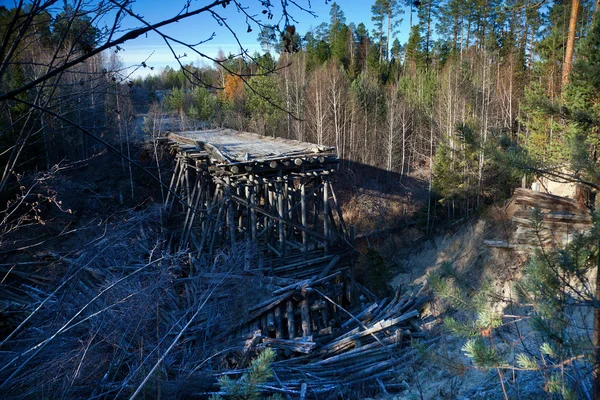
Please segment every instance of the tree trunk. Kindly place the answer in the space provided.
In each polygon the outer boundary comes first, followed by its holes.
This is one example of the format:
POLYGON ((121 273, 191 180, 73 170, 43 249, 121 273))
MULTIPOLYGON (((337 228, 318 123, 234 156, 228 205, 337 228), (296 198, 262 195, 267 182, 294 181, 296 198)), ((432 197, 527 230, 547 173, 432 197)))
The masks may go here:
POLYGON ((569 76, 572 66, 572 62, 574 46, 578 15, 580 0, 572 0, 572 3, 567 42, 565 55, 564 62, 563 73, 562 78, 563 88, 568 84, 569 80, 569 76))
MULTIPOLYGON (((593 384, 592 393, 593 400, 600 400, 600 307, 596 305, 594 309, 594 332, 593 336, 594 356, 594 363, 592 373, 593 384)), ((596 299, 595 304, 600 298, 600 256, 598 259, 598 265, 596 275, 596 293, 595 295, 596 299)))
POLYGON ((391 12, 391 7, 390 7, 387 12, 387 21, 388 19, 387 30, 386 49, 386 61, 389 61, 390 57, 389 56, 389 45, 391 38, 391 17, 392 19, 391 12))

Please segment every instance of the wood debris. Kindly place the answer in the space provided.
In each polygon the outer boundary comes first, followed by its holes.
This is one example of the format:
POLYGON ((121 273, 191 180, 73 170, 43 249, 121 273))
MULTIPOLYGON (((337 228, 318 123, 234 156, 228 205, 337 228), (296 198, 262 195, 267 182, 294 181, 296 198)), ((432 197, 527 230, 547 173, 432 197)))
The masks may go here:
MULTIPOLYGON (((277 380, 264 385, 262 389, 267 392, 279 392, 298 397, 303 391, 314 394, 337 390, 348 385, 360 384, 380 391, 382 385, 389 391, 402 389, 401 383, 396 380, 410 358, 417 353, 411 342, 416 339, 425 345, 432 343, 420 329, 420 311, 429 300, 426 296, 397 295, 393 298, 380 300, 369 304, 363 304, 354 314, 340 308, 334 301, 325 301, 337 309, 337 323, 325 329, 306 331, 302 336, 293 338, 278 338, 277 327, 274 333, 268 325, 247 333, 237 340, 236 347, 240 349, 225 356, 229 370, 215 373, 216 377, 224 375, 241 375, 254 354, 268 347, 276 350, 280 358, 272 365, 277 380)), ((295 288, 290 288, 256 307, 264 314, 270 314, 274 308, 286 309, 285 299, 295 288)), ((300 282, 305 292, 316 294, 311 304, 320 304, 326 295, 319 295, 320 290, 306 282, 300 282)), ((313 326, 315 320, 321 318, 326 309, 312 306, 308 325, 313 326)), ((295 314, 299 323, 305 324, 304 317, 301 312, 295 314)), ((282 326, 289 325, 288 314, 283 314, 282 326)))
POLYGON ((509 240, 484 240, 484 244, 490 247, 509 249, 520 253, 527 252, 539 247, 553 247, 566 244, 577 234, 588 232, 592 227, 592 217, 589 209, 583 207, 574 199, 540 192, 523 188, 519 188, 514 191, 513 201, 522 208, 513 215, 512 219, 515 229, 509 240))

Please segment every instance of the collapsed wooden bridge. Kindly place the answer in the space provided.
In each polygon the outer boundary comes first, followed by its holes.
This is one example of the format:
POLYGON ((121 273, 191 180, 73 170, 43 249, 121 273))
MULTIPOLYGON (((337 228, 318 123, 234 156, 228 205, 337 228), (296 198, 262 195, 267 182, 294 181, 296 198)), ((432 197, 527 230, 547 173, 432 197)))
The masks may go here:
MULTIPOLYGON (((268 296, 255 296, 244 309, 229 318, 217 317, 222 299, 214 299, 197 319, 207 322, 206 332, 212 332, 226 348, 214 362, 215 377, 225 374, 240 375, 247 366, 252 356, 266 347, 276 349, 278 362, 274 368, 279 380, 260 388, 266 392, 278 392, 303 398, 307 392, 323 393, 348 384, 402 391, 402 384, 397 378, 405 360, 414 352, 409 345, 413 339, 425 337, 420 329, 419 312, 427 301, 425 297, 403 296, 398 290, 393 300, 378 300, 370 291, 354 281, 351 267, 354 259, 353 228, 346 226, 331 181, 339 160, 333 148, 290 140, 270 138, 223 129, 206 131, 181 132, 168 137, 176 162, 166 206, 172 230, 171 247, 188 253, 199 268, 189 274, 228 285, 224 293, 236 293, 241 278, 251 282, 265 282, 274 289, 268 296), (239 256, 239 271, 225 273, 230 279, 223 283, 222 274, 215 273, 213 262, 222 250, 239 256)), ((200 395, 215 394, 214 387, 200 395)))
POLYGON ((258 269, 274 275, 305 278, 331 271, 348 256, 353 234, 346 226, 331 183, 331 178, 339 161, 333 148, 278 138, 271 138, 225 129, 184 132, 168 135, 176 160, 175 170, 170 185, 171 191, 167 197, 166 208, 174 225, 172 243, 175 248, 192 251, 198 260, 212 260, 217 250, 227 245, 234 249, 239 246, 254 250, 254 255, 249 251, 246 269, 258 269))

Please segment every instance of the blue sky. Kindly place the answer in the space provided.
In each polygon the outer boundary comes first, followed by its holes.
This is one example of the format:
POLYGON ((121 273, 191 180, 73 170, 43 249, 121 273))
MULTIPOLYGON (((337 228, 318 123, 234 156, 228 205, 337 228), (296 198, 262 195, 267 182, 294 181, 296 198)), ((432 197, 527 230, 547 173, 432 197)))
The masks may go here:
MULTIPOLYGON (((211 57, 215 57, 221 48, 225 54, 238 52, 239 48, 232 34, 218 24, 212 16, 204 14, 193 17, 163 28, 163 32, 180 40, 195 43, 209 38, 214 31, 216 37, 199 46, 198 50, 211 57)), ((149 33, 146 37, 138 38, 126 43, 118 54, 125 65, 138 64, 150 56, 147 63, 154 67, 154 73, 168 65, 177 69, 178 65, 171 52, 162 39, 155 33, 149 33)), ((153 23, 172 17, 181 11, 185 1, 181 0, 138 0, 133 6, 133 10, 144 17, 148 22, 153 23)), ((252 26, 253 31, 248 34, 244 16, 231 5, 224 9, 219 7, 219 12, 236 33, 243 47, 252 53, 260 50, 257 38, 259 28, 252 26)), ((330 0, 327 5, 325 0, 310 0, 310 9, 317 14, 317 18, 290 5, 291 14, 297 20, 296 29, 301 35, 323 22, 329 21, 330 0)), ((372 29, 371 14, 371 5, 376 1, 342 0, 337 2, 345 14, 347 23, 353 22, 357 24, 363 22, 370 31, 372 29)), ((179 57, 186 52, 187 56, 181 59, 183 63, 209 63, 182 46, 174 45, 174 50, 179 57)), ((406 9, 400 29, 399 39, 403 43, 407 40, 409 27, 409 10, 406 9)), ((260 0, 242 0, 248 7, 248 13, 262 16, 261 11, 260 0)), ((124 22, 124 29, 139 26, 134 19, 130 18, 124 22)), ((208 2, 191 0, 191 8, 200 7, 208 2)), ((137 70, 136 75, 144 75, 151 72, 149 68, 137 70)), ((299 5, 308 8, 308 0, 298 0, 299 5)), ((275 23, 280 9, 275 9, 275 23)), ((276 0, 272 3, 281 4, 276 0)))

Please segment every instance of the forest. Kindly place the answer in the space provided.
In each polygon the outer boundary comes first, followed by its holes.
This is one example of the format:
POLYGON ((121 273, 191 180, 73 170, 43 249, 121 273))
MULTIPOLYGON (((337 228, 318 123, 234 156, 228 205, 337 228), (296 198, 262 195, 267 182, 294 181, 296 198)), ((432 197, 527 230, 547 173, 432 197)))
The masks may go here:
MULTIPOLYGON (((370 33, 363 22, 347 22, 341 4, 332 3, 328 21, 305 33, 296 32, 295 28, 278 34, 270 27, 263 28, 257 38, 265 52, 252 55, 251 60, 219 53, 219 65, 204 67, 183 64, 179 70, 169 68, 132 83, 152 93, 167 93, 154 106, 153 113, 178 115, 185 131, 185 117, 241 130, 334 146, 345 165, 363 164, 388 172, 388 179, 398 173, 400 182, 414 171, 426 174, 434 200, 442 200, 440 216, 455 219, 469 216, 486 201, 508 196, 511 189, 521 184, 521 177, 505 165, 508 160, 494 158, 496 148, 514 146, 523 151, 521 163, 535 169, 570 160, 562 133, 567 129, 564 119, 555 121, 539 105, 555 105, 564 99, 566 92, 582 90, 590 76, 579 76, 567 89, 574 59, 574 49, 591 28, 598 2, 540 4, 525 2, 420 2, 417 7, 410 2, 377 2, 371 9, 375 29, 370 33), (401 45, 396 37, 399 23, 405 16, 405 7, 411 22, 408 42, 401 45), (576 7, 575 21, 570 18, 572 7, 576 7)), ((592 44, 587 55, 596 52, 592 44)), ((594 103, 593 96, 582 101, 594 103)))
MULTIPOLYGON (((531 398, 600 399, 600 218, 595 212, 600 186, 600 0, 374 0, 365 7, 364 21, 349 21, 345 13, 358 4, 326 1, 330 14, 316 17, 316 27, 297 23, 295 16, 314 13, 309 2, 218 0, 201 5, 189 2, 157 22, 142 17, 142 0, 74 1, 30 0, 0 7, 0 366, 0 398, 268 398, 531 398), (180 215, 198 214, 199 232, 228 232, 235 223, 224 180, 213 180, 224 193, 190 206, 197 191, 181 190, 177 172, 186 147, 167 138, 171 133, 225 129, 330 147, 336 160, 333 181, 309 181, 310 194, 319 193, 309 216, 316 226, 344 228, 343 250, 306 246, 304 216, 293 209, 300 181, 264 180, 264 197, 257 200, 266 218, 242 217, 243 200, 234 217, 245 242, 211 240, 209 255, 202 254, 205 238, 193 249, 175 245, 180 215), (236 53, 209 55, 195 37, 174 37, 163 28, 207 14, 241 46, 236 53), (125 44, 150 33, 160 36, 178 66, 154 67, 151 57, 129 66, 122 59, 125 44), (244 224, 280 240, 265 251, 280 257, 268 273, 256 232, 242 229, 244 224), (253 31, 262 51, 249 53, 235 33, 253 31), (228 12, 240 14, 246 23, 241 27, 228 24, 228 12), (300 266, 306 271, 289 275, 273 273, 300 266), (551 185, 569 191, 569 195, 552 193, 551 185), (282 234, 287 217, 297 222, 282 234), (187 48, 185 56, 176 54, 175 45, 187 48), (285 252, 286 241, 300 253, 285 252), (303 247, 293 243, 302 234, 303 247)), ((209 164, 204 176, 223 166, 209 164)))

